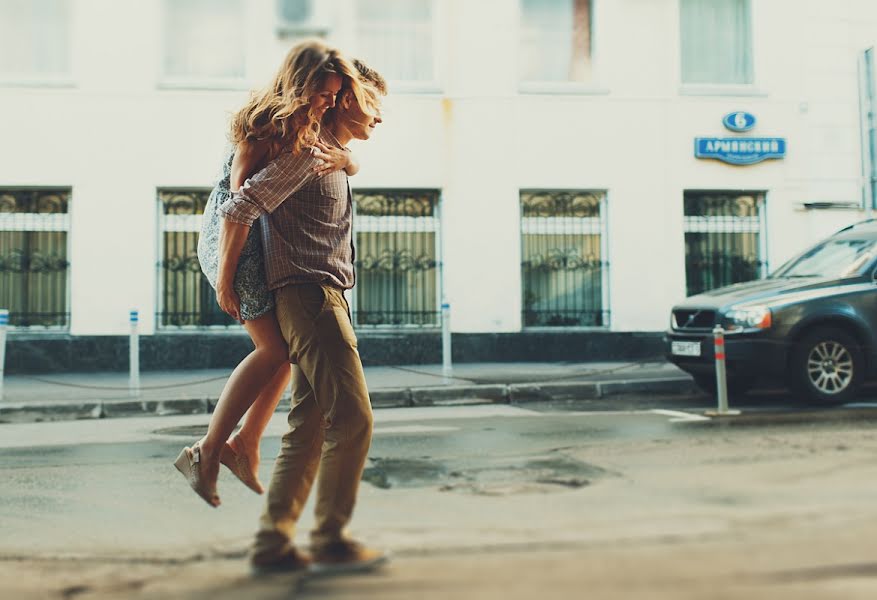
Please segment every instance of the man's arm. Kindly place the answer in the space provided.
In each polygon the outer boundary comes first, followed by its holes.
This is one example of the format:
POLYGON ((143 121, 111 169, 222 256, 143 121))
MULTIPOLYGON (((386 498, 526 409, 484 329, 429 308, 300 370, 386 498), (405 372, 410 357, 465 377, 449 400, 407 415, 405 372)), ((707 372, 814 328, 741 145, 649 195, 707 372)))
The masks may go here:
POLYGON ((272 213, 290 196, 316 177, 313 168, 321 162, 313 156, 313 149, 307 148, 296 154, 289 152, 282 154, 253 176, 245 180, 240 189, 233 192, 232 197, 221 204, 220 211, 224 219, 250 226, 263 214, 272 213))
MULTIPOLYGON (((288 152, 277 158, 252 177, 246 180, 220 208, 222 219, 219 247, 220 257, 219 272, 217 280, 217 300, 222 310, 240 322, 240 300, 233 285, 241 252, 253 223, 263 214, 273 212, 287 198, 303 187, 307 182, 314 178, 313 168, 319 161, 314 158, 311 150, 306 149, 297 155, 288 152)), ((242 157, 251 160, 249 149, 245 148, 242 157)), ((249 160, 242 160, 238 164, 245 164, 249 160)))
POLYGON ((219 246, 219 266, 216 289, 217 300, 222 310, 231 316, 237 321, 243 323, 240 313, 240 299, 234 288, 234 280, 241 252, 251 229, 248 225, 234 222, 227 219, 222 219, 219 246))

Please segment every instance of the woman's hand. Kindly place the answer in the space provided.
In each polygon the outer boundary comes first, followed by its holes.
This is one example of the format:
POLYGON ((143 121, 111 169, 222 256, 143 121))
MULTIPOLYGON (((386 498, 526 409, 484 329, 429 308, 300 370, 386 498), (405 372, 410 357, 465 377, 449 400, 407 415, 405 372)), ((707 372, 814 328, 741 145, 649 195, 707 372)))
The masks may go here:
POLYGON ((238 322, 243 324, 240 314, 240 299, 232 284, 217 283, 216 292, 217 301, 222 310, 238 322))
POLYGON ((318 140, 315 144, 316 148, 313 154, 317 159, 323 161, 321 165, 313 168, 318 178, 336 171, 346 169, 350 163, 350 151, 329 146, 318 140))

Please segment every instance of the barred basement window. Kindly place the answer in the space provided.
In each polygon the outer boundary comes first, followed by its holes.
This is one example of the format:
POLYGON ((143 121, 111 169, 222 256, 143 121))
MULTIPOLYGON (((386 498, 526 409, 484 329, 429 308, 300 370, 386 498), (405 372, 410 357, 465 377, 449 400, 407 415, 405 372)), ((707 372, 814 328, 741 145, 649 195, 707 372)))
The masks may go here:
POLYGON ((353 319, 356 326, 435 327, 440 324, 439 314, 440 294, 438 275, 439 237, 438 190, 360 190, 354 193, 355 204, 356 258, 357 281, 353 299, 353 319))
POLYGON ((758 279, 767 274, 764 196, 763 192, 745 192, 739 193, 719 192, 685 191, 684 199, 687 295, 691 296, 709 290, 736 283, 758 279))
POLYGON ((31 328, 65 329, 69 327, 69 275, 68 246, 70 189, 20 189, 0 188, 0 307, 10 310, 10 325, 14 327, 31 328))
POLYGON ((609 267, 606 257, 606 197, 605 192, 583 191, 521 191, 522 221, 522 286, 523 326, 574 327, 578 326, 605 327, 609 325, 608 279, 609 267))
POLYGON ((234 320, 223 312, 217 304, 214 291, 201 271, 197 256, 197 246, 203 212, 211 190, 199 190, 159 190, 158 197, 161 209, 159 215, 159 230, 162 237, 158 267, 159 289, 159 311, 157 315, 157 325, 162 328, 220 326, 236 325, 234 320))

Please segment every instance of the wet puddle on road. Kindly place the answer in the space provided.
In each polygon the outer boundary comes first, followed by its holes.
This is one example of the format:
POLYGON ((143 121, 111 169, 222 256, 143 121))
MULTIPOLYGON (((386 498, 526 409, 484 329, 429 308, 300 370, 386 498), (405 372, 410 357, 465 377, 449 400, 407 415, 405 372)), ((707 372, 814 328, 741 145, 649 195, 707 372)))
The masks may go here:
POLYGON ((524 493, 548 493, 587 487, 602 478, 619 476, 618 474, 565 456, 547 456, 536 457, 509 457, 490 460, 475 464, 450 466, 440 461, 427 457, 406 459, 371 457, 362 479, 381 489, 439 486, 440 491, 453 491, 483 495, 506 495, 524 493))

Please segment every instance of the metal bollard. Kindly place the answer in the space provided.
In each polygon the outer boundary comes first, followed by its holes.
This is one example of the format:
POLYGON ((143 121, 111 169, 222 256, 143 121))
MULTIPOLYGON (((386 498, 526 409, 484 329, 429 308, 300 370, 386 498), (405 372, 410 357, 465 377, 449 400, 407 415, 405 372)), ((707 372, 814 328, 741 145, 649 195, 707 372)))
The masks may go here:
POLYGON ((444 301, 441 306, 442 330, 443 377, 447 380, 451 378, 453 369, 452 364, 452 356, 450 318, 450 304, 444 301))
POLYGON ((0 400, 3 400, 4 392, 4 381, 5 359, 5 351, 7 331, 9 316, 9 311, 6 309, 0 309, 0 400))
POLYGON ((712 416, 740 415, 740 411, 733 411, 728 409, 728 398, 724 330, 720 325, 716 325, 713 330, 715 363, 718 406, 718 410, 714 412, 711 411, 706 414, 712 416))
POLYGON ((139 336, 138 330, 139 312, 135 309, 131 309, 130 314, 129 370, 129 396, 137 398, 140 394, 139 336))

